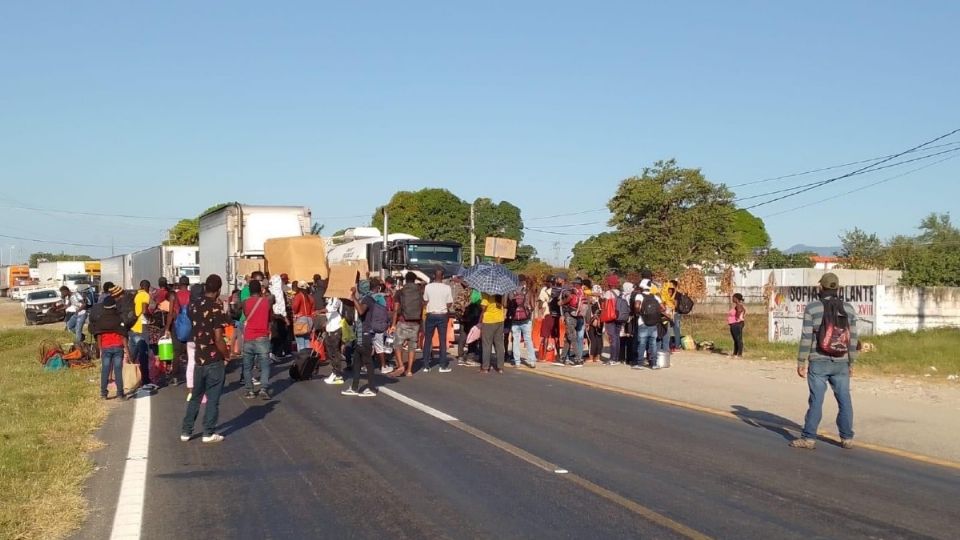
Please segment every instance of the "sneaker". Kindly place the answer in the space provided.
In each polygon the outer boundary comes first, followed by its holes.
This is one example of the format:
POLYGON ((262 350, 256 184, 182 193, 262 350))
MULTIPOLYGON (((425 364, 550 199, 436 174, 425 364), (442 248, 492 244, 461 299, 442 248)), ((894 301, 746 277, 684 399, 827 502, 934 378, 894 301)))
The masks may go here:
POLYGON ((661 366, 654 364, 656 365, 654 365, 649 368, 653 370, 657 370, 661 369, 661 366))
POLYGON ((257 397, 257 393, 252 391, 249 391, 245 393, 244 397, 247 399, 254 399, 257 397))
POLYGON ((357 391, 351 388, 347 388, 341 392, 342 395, 347 396, 358 396, 359 394, 357 391))
POLYGON ((452 372, 452 369, 449 367, 440 367, 439 370, 440 373, 448 373, 452 372))
POLYGON ((854 443, 853 439, 841 439, 841 447, 844 449, 851 449, 854 447, 854 443))
POLYGON ((572 363, 571 367, 576 368, 580 368, 584 367, 584 366, 583 362, 572 363))
POLYGON ((470 367, 477 367, 481 365, 480 363, 473 360, 468 360, 465 362, 465 366, 470 367))
POLYGON ((188 392, 186 399, 187 403, 188 402, 191 400, 192 396, 192 392, 188 392))
POLYGON ((631 366, 631 369, 636 370, 642 370, 646 367, 640 364, 635 364, 631 366))
POLYGON ((203 436, 202 441, 204 443, 218 443, 223 441, 224 437, 219 434, 215 433, 208 436, 203 436))
POLYGON ((252 383, 254 386, 258 386, 261 385, 259 378, 255 377, 252 378, 252 383))
POLYGON ((181 434, 180 437, 180 441, 183 442, 188 442, 191 440, 192 436, 188 434, 181 434))
POLYGON ((173 377, 170 381, 169 385, 174 387, 179 386, 183 383, 182 382, 179 378, 173 377))
POLYGON ((362 392, 358 393, 359 394, 355 393, 355 395, 357 395, 361 397, 376 397, 377 393, 373 391, 369 388, 365 388, 362 392))
POLYGON ((329 385, 336 385, 343 384, 343 378, 338 376, 332 373, 322 381, 329 385))
POLYGON ((259 397, 264 401, 268 401, 272 398, 268 390, 264 389, 262 389, 259 394, 259 397))
POLYGON ((457 365, 462 367, 466 367, 467 365, 467 363, 463 360, 461 359, 457 361, 457 365))
POLYGON ((792 440, 788 445, 793 448, 804 449, 815 449, 816 441, 812 439, 804 438, 799 438, 792 440))

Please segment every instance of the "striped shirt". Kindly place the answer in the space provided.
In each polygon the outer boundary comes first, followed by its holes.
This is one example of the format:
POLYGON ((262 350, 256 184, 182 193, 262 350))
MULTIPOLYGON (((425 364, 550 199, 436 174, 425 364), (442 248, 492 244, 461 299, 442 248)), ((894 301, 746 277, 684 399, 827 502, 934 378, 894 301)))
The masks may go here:
MULTIPOLYGON (((823 302, 816 300, 807 304, 804 313, 802 330, 797 361, 799 367, 805 367, 808 361, 841 361, 844 359, 823 355, 817 351, 817 333, 821 325, 824 311, 823 302)), ((853 365, 857 357, 858 335, 856 311, 851 304, 844 302, 843 307, 849 319, 850 333, 850 340, 848 356, 849 363, 853 365)))

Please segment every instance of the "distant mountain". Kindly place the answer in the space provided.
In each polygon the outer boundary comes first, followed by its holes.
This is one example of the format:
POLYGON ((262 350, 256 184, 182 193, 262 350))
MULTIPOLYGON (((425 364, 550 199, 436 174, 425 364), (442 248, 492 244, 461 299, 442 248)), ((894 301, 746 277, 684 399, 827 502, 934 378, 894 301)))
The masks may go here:
POLYGON ((842 249, 840 246, 830 247, 825 247, 811 246, 802 244, 797 244, 783 251, 785 254, 791 254, 811 252, 821 256, 833 256, 842 249))

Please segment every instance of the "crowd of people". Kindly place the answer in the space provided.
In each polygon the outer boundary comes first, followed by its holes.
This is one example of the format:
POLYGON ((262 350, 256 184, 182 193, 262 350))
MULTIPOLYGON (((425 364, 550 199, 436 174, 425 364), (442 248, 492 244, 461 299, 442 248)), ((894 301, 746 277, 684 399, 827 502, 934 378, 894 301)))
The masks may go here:
MULTIPOLYGON (((587 361, 610 365, 625 363, 636 369, 660 369, 660 357, 685 346, 681 324, 683 316, 693 308, 693 300, 679 291, 676 279, 658 284, 649 271, 623 276, 608 274, 597 284, 584 277, 547 276, 542 283, 522 274, 515 290, 507 294, 488 294, 469 286, 459 274, 447 279, 440 267, 427 284, 411 272, 401 277, 369 278, 358 282, 347 297, 327 296, 327 282, 317 274, 312 281, 291 282, 285 274, 271 276, 256 271, 223 301, 221 277, 211 274, 203 284, 192 285, 185 276, 172 285, 162 276, 154 287, 145 279, 134 293, 105 282, 100 297, 63 290, 67 328, 82 342, 84 321, 88 320, 102 359, 100 394, 106 400, 111 375, 121 400, 133 396, 124 392, 123 362, 138 364, 143 390, 154 393, 162 386, 187 386, 187 406, 180 439, 190 441, 201 404, 206 404, 202 442, 220 442, 224 438, 215 432, 228 361, 242 360, 241 379, 247 399, 271 400, 271 372, 274 365, 296 357, 300 380, 319 374, 325 364, 330 368, 322 382, 331 385, 351 384, 340 394, 363 397, 377 396, 378 377, 410 377, 437 369, 439 373, 451 373, 453 359, 459 367, 479 367, 480 374, 503 373, 507 358, 516 368, 525 365, 533 370, 544 360, 557 367, 582 367, 587 361), (161 340, 172 340, 174 354, 164 369, 157 371, 155 359, 161 340), (416 350, 423 350, 419 364, 416 350)), ((734 295, 727 317, 737 357, 743 353, 742 331, 746 313, 741 295, 734 295)), ((812 405, 803 439, 792 444, 812 448, 812 426, 819 423, 819 409, 812 405)), ((800 366, 817 366, 815 355, 801 349, 800 366)), ((842 423, 845 446, 853 443, 848 418, 842 423)), ((804 327, 805 335, 820 324, 817 311, 804 327)), ((830 317, 853 308, 843 305, 828 310, 830 317)), ((843 398, 843 415, 849 416, 849 398, 843 398)), ((823 292, 828 295, 838 287, 831 281, 823 292)), ((851 315, 853 341, 856 346, 855 317, 851 315)), ((823 401, 819 385, 813 404, 823 401)), ((807 377, 806 367, 797 371, 807 377)))

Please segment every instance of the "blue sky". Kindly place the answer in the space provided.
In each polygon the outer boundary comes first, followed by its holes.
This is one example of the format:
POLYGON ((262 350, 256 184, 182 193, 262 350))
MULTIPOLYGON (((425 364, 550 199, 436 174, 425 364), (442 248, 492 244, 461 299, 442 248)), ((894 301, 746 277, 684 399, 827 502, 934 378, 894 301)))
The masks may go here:
MULTIPOLYGON (((173 220, 66 215, 17 209, 25 207, 164 218, 190 216, 219 201, 307 205, 328 231, 362 223, 397 190, 443 186, 467 200, 482 196, 519 205, 528 225, 566 234, 528 233, 527 239, 548 259, 567 257, 572 243, 604 228, 605 211, 547 219, 533 218, 603 208, 620 181, 659 159, 676 157, 682 166, 702 168, 709 179, 730 185, 894 153, 960 127, 957 103, 960 4, 953 2, 592 2, 482 2, 465 8, 453 2, 115 2, 4 2, 0 12, 0 235, 110 246, 118 252, 158 243, 173 220)), ((754 210, 760 217, 830 197, 830 202, 766 219, 775 246, 836 244, 837 232, 855 225, 883 236, 912 232, 925 213, 950 211, 960 221, 960 158, 843 197, 839 194, 940 159, 935 158, 847 180, 754 210)), ((12 245, 25 254, 38 249, 108 255, 109 247, 71 247, 0 238, 5 263, 12 245)), ((736 188, 741 197, 826 178, 852 168, 736 188)), ((960 141, 958 134, 937 144, 960 141)))

